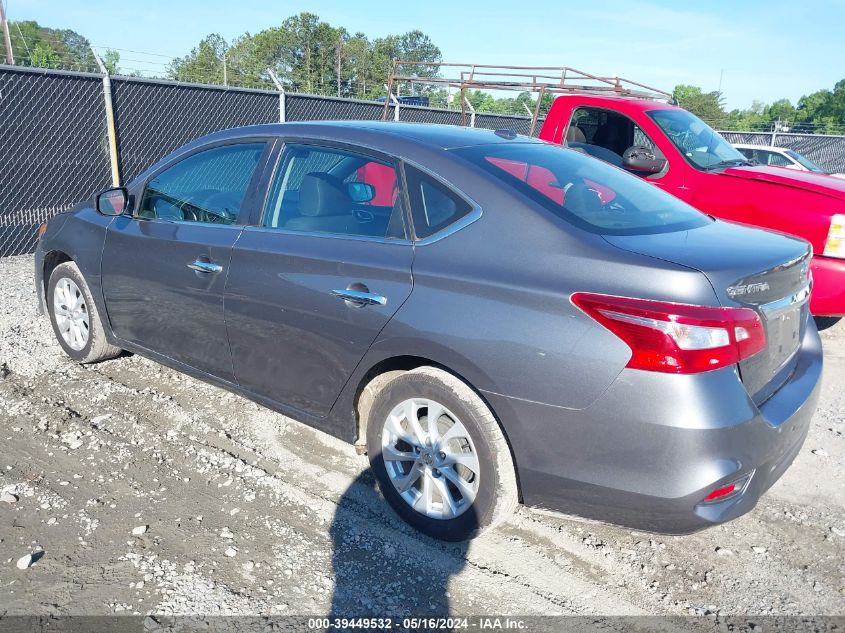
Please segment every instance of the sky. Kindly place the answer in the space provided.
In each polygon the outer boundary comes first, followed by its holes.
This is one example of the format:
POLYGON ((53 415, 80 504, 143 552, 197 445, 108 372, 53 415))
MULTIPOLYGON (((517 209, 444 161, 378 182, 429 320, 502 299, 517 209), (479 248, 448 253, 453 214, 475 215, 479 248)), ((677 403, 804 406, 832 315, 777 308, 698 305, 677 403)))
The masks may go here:
POLYGON ((166 62, 167 58, 186 54, 206 35, 216 31, 229 41, 246 32, 256 33, 302 11, 310 11, 334 26, 343 26, 352 33, 361 31, 371 38, 418 29, 426 33, 441 49, 444 61, 498 64, 568 66, 597 75, 621 76, 669 91, 679 83, 698 85, 706 91, 722 88, 728 109, 749 107, 754 99, 767 102, 786 97, 794 103, 803 95, 832 86, 845 75, 845 0, 791 2, 711 0, 707 2, 640 0, 521 2, 517 0, 389 0, 282 2, 251 0, 222 2, 211 0, 146 0, 142 2, 87 0, 6 0, 9 20, 35 20, 46 27, 74 29, 100 48, 123 49, 121 66, 142 66, 138 59, 166 62), (125 51, 139 51, 162 56, 141 55, 125 51))

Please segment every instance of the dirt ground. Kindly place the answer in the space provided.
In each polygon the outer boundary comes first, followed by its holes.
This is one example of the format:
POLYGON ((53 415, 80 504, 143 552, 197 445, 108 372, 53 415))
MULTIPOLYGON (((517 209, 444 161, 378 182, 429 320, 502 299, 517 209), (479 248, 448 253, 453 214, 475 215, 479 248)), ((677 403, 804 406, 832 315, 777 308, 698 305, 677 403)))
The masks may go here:
POLYGON ((823 333, 826 364, 822 398, 805 445, 793 466, 751 513, 729 524, 686 537, 666 537, 521 508, 512 520, 466 545, 442 544, 418 535, 396 518, 376 492, 365 462, 350 446, 225 391, 187 377, 138 356, 127 356, 93 366, 79 367, 63 355, 45 318, 37 317, 30 256, 0 259, 0 518, 0 614, 336 614, 479 613, 616 615, 665 614, 843 615, 845 605, 845 321, 823 333), (20 570, 19 559, 34 553, 37 560, 20 570))

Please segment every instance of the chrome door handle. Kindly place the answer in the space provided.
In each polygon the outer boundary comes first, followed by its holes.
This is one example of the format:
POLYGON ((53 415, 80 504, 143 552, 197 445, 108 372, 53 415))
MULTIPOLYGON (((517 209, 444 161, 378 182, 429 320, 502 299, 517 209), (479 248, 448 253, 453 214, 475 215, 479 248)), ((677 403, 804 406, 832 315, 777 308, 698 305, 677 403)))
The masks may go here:
POLYGON ((387 301, 386 297, 373 293, 355 290, 346 289, 344 290, 333 290, 332 294, 350 302, 361 305, 386 305, 387 301))
POLYGON ((205 273, 218 273, 222 271, 222 266, 215 263, 197 259, 194 262, 187 264, 187 267, 195 271, 205 273))

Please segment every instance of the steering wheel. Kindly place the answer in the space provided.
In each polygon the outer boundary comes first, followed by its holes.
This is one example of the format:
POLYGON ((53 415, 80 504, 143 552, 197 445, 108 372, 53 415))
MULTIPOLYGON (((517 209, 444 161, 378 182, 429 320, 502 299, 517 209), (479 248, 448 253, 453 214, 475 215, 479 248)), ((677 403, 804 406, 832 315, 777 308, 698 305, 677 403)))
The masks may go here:
POLYGON ((179 204, 184 220, 217 224, 231 224, 236 219, 240 205, 240 201, 237 195, 231 192, 212 190, 204 190, 191 195, 179 204))

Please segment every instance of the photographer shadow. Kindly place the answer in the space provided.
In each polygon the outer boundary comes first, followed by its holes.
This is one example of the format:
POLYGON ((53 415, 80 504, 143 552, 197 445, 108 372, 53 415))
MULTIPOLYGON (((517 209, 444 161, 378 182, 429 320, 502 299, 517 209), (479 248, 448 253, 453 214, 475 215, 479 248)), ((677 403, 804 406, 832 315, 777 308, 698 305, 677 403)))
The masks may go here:
POLYGON ((450 615, 451 603, 449 584, 451 578, 465 567, 468 541, 448 542, 435 540, 411 528, 396 515, 376 490, 377 485, 371 469, 367 469, 347 488, 340 501, 330 529, 334 552, 332 560, 335 584, 329 618, 380 617, 393 617, 395 627, 403 617, 442 617, 450 615))

